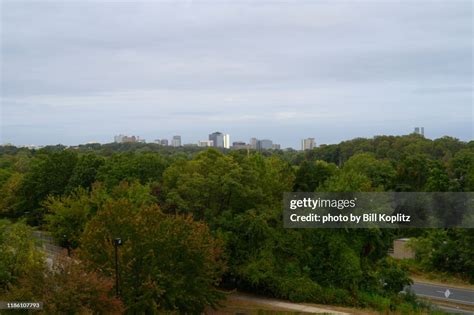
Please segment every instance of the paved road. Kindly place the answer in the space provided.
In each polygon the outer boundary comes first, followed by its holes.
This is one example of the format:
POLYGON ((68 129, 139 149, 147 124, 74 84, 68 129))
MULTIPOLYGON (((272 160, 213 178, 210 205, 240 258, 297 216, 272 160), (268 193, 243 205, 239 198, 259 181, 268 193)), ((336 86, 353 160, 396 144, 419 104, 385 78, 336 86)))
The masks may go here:
POLYGON ((463 304, 468 305, 474 305, 474 290, 457 288, 452 287, 443 285, 436 285, 427 283, 415 282, 411 287, 412 292, 414 292, 417 296, 430 298, 440 300, 463 304))

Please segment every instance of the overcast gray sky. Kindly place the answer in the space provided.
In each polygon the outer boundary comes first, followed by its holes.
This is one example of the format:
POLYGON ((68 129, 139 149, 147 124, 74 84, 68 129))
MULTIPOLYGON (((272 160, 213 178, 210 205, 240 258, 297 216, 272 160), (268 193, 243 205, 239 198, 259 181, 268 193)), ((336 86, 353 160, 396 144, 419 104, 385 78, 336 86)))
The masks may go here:
POLYGON ((250 137, 269 138, 285 146, 298 147, 301 137, 315 137, 318 144, 383 134, 409 134, 415 126, 424 126, 426 135, 431 138, 447 135, 466 140, 473 140, 473 1, 167 1, 17 1, 1 0, 1 142, 19 144, 74 144, 92 141, 111 142, 115 134, 134 134, 149 140, 180 134, 186 144, 207 138, 208 134, 217 130, 231 134, 231 141, 248 141, 250 137))

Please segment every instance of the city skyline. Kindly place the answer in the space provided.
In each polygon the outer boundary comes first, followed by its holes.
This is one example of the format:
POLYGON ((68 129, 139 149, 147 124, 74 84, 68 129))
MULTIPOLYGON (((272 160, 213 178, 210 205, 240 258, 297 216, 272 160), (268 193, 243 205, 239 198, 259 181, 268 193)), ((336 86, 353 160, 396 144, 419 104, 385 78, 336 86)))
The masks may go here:
MULTIPOLYGON (((293 146, 283 146, 279 143, 273 141, 273 138, 261 138, 251 137, 248 142, 242 138, 233 139, 229 133, 223 133, 218 130, 208 135, 208 139, 202 139, 194 141, 184 138, 187 141, 183 141, 182 135, 175 135, 168 137, 162 137, 147 141, 147 139, 137 134, 117 134, 107 141, 98 141, 94 140, 78 143, 69 144, 63 143, 49 143, 39 144, 35 143, 23 144, 17 144, 9 142, 5 143, 0 143, 0 146, 5 145, 13 145, 19 147, 25 147, 38 148, 53 145, 63 145, 73 147, 79 145, 98 143, 98 144, 119 143, 145 143, 158 144, 164 146, 175 147, 192 146, 203 147, 236 148, 267 149, 271 148, 276 149, 310 150, 322 145, 338 144, 336 143, 326 143, 316 142, 315 136, 301 138, 297 141, 299 145, 293 146), (213 134, 219 134, 223 136, 223 143, 220 145, 215 145, 213 140, 210 139, 213 134), (265 141, 264 147, 260 147, 265 141)), ((424 127, 413 127, 411 132, 404 133, 399 135, 374 135, 365 138, 369 139, 381 136, 405 136, 411 134, 418 134, 425 138, 424 127)), ((346 138, 341 141, 347 141, 362 137, 346 138)))
POLYGON ((238 140, 253 137, 272 138, 284 147, 300 148, 299 141, 309 135, 316 135, 318 143, 337 143, 350 138, 408 134, 415 126, 424 125, 427 139, 449 135, 465 141, 473 140, 472 7, 470 1, 397 3, 389 1, 351 3, 342 1, 296 2, 236 3, 198 2, 107 2, 95 1, 66 3, 41 1, 30 3, 6 0, 2 5, 0 143, 29 144, 77 144, 92 141, 107 142, 113 134, 138 134, 147 139, 156 139, 157 133, 169 136, 179 134, 191 142, 203 141, 210 130, 226 130, 238 140))

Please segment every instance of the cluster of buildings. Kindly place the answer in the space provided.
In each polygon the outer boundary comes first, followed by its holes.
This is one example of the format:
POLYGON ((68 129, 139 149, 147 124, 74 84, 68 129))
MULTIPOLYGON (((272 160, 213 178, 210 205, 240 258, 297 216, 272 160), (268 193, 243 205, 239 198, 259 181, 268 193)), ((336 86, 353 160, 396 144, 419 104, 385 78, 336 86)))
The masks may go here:
POLYGON ((414 133, 417 134, 418 134, 424 137, 424 127, 415 127, 414 129, 414 133))
MULTIPOLYGON (((182 144, 181 136, 177 135, 173 136, 171 140, 165 139, 158 139, 154 140, 154 143, 164 146, 179 147, 183 146, 187 147, 191 146, 204 147, 212 147, 228 149, 241 149, 264 150, 277 150, 281 149, 280 144, 273 143, 273 141, 269 139, 263 139, 251 138, 249 143, 242 141, 236 141, 232 143, 230 141, 230 135, 217 131, 208 135, 208 139, 198 141, 197 144, 182 144)), ((114 141, 117 143, 138 142, 146 142, 138 136, 119 135, 114 137, 114 141)), ((315 138, 308 138, 301 140, 301 150, 310 150, 316 147, 315 138)))
POLYGON ((144 139, 140 139, 140 137, 131 135, 133 136, 123 135, 122 134, 114 136, 114 142, 119 143, 126 143, 141 142, 145 142, 144 139))

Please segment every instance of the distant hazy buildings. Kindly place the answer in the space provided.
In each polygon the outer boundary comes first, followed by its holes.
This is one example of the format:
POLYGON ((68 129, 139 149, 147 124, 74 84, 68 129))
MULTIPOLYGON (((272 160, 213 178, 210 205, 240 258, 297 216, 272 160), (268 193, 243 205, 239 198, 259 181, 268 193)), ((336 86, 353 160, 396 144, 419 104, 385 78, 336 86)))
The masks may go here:
POLYGON ((153 141, 155 142, 154 143, 158 144, 162 146, 168 146, 169 144, 168 140, 166 139, 157 139, 153 141))
POLYGON ((414 133, 417 134, 422 135, 420 136, 424 136, 424 127, 415 127, 414 129, 414 133))
POLYGON ((315 139, 313 138, 307 138, 302 140, 301 141, 301 150, 311 150, 316 146, 315 139))
MULTIPOLYGON (((189 144, 183 144, 181 136, 177 135, 173 136, 171 140, 162 138, 153 140, 155 141, 152 142, 162 146, 181 147, 185 146, 188 147, 192 146, 197 147, 210 147, 230 149, 242 149, 265 150, 280 150, 281 148, 280 144, 275 144, 271 139, 265 139, 251 138, 249 143, 242 141, 236 141, 231 143, 230 135, 217 131, 208 135, 208 140, 202 140, 189 144)), ((115 143, 122 143, 145 142, 145 140, 133 135, 119 135, 114 136, 115 143)), ((314 138, 310 138, 302 140, 302 148, 313 148, 315 145, 314 138)))
POLYGON ((220 132, 215 132, 211 134, 210 133, 208 139, 213 142, 213 146, 219 148, 230 148, 230 137, 228 134, 224 134, 220 132))
POLYGON ((268 139, 264 139, 262 140, 257 140, 257 146, 256 144, 257 150, 265 150, 272 149, 273 147, 273 141, 268 139))
POLYGON ((141 141, 139 136, 130 136, 119 134, 121 135, 118 135, 114 136, 114 142, 119 143, 127 143, 140 142, 144 142, 142 139, 141 141))
POLYGON ((213 140, 202 140, 198 142, 198 146, 201 147, 213 147, 213 140))
POLYGON ((258 142, 257 138, 251 138, 250 140, 250 144, 249 144, 251 149, 257 149, 257 142, 258 142))
POLYGON ((231 149, 247 149, 251 146, 242 141, 235 141, 237 142, 233 142, 233 145, 232 143, 231 149))
POLYGON ((180 147, 181 145, 181 136, 177 135, 176 135, 172 137, 171 145, 174 147, 180 147))

